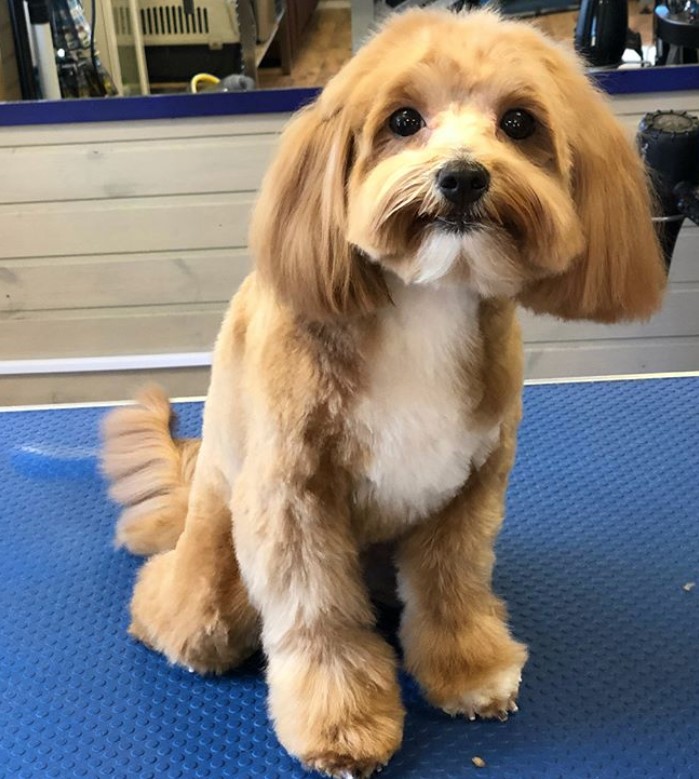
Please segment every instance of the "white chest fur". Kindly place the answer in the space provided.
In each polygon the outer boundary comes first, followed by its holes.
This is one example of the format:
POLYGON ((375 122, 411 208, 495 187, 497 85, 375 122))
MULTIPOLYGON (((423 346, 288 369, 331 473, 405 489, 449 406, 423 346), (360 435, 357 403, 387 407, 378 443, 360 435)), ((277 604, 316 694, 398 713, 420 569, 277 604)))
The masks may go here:
POLYGON ((457 493, 468 477, 472 467, 484 461, 499 436, 499 426, 485 431, 468 419, 468 383, 463 374, 463 359, 479 340, 477 299, 462 287, 405 286, 401 284, 392 289, 395 306, 387 311, 381 324, 380 344, 370 363, 368 390, 356 410, 357 429, 368 454, 367 464, 356 494, 357 503, 372 513, 376 512, 400 527, 427 516, 442 506, 457 493))

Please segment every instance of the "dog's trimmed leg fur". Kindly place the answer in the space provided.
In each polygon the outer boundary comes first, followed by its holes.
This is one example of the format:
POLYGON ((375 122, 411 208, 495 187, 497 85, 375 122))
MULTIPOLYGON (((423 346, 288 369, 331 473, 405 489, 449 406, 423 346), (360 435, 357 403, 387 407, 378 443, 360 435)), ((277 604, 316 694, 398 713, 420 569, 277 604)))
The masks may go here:
POLYGON ((213 480, 205 464, 195 475, 201 440, 173 439, 170 429, 173 414, 168 400, 160 387, 148 386, 138 393, 135 405, 117 408, 103 419, 102 470, 110 481, 110 496, 124 506, 116 530, 116 545, 125 547, 134 554, 153 555, 141 569, 132 597, 130 634, 165 655, 172 662, 202 673, 221 673, 239 664, 259 647, 259 619, 249 600, 241 579, 232 543, 231 515, 227 503, 228 487, 213 480))
POLYGON ((241 579, 231 540, 231 522, 230 511, 214 486, 195 476, 185 528, 174 549, 151 557, 140 571, 131 603, 131 635, 164 654, 170 661, 202 673, 220 673, 235 666, 255 651, 259 645, 259 622, 257 613, 250 605, 245 587, 241 579))
POLYGON ((398 550, 399 590, 405 606, 401 628, 406 667, 414 675, 432 704, 453 715, 506 718, 509 713, 517 710, 516 699, 527 654, 526 648, 511 637, 506 621, 505 605, 492 593, 491 580, 494 559, 493 546, 502 521, 507 478, 513 455, 516 424, 504 425, 500 446, 471 478, 461 494, 430 523, 416 527, 400 544, 398 550))
POLYGON ((401 743, 404 713, 396 676, 396 661, 392 649, 374 631, 374 619, 361 574, 355 541, 352 537, 347 509, 308 488, 301 479, 298 489, 279 483, 266 494, 241 490, 233 504, 236 508, 235 537, 239 559, 254 602, 262 613, 264 647, 268 659, 269 707, 281 743, 308 767, 336 777, 365 777, 387 762, 401 743))
MULTIPOLYGON (((364 777, 389 760, 401 742, 404 714, 397 681, 395 653, 374 630, 374 617, 361 571, 358 540, 352 526, 350 470, 358 455, 346 434, 347 417, 363 371, 357 361, 354 328, 299 332, 285 317, 273 328, 262 352, 266 369, 248 383, 246 457, 235 484, 232 502, 236 551, 251 600, 263 616, 263 644, 268 660, 269 706, 279 740, 308 767, 335 777, 364 777), (331 350, 335 359, 316 361, 319 344, 331 350), (290 370, 281 357, 292 349, 299 359, 290 370)), ((264 301, 255 315, 266 318, 264 301)))

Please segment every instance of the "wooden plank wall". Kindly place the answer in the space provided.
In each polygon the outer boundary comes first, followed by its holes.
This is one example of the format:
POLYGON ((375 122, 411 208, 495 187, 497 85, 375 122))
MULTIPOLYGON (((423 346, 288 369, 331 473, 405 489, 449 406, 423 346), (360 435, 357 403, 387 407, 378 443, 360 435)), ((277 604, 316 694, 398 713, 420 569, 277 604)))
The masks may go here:
MULTIPOLYGON (((173 395, 203 394, 207 380, 207 369, 186 367, 149 371, 119 370, 104 374, 84 366, 79 373, 61 372, 31 375, 7 361, 210 351, 225 304, 250 267, 246 241, 248 215, 263 172, 286 116, 271 115, 139 122, 0 128, 0 404, 17 404, 123 398, 147 377, 162 380, 173 395)), ((691 227, 682 231, 665 310, 649 324, 617 327, 562 323, 549 318, 524 315, 529 378, 691 370, 699 368, 699 230, 691 227)), ((692 93, 617 98, 614 106, 631 132, 644 111, 662 107, 699 111, 699 94, 692 93)))

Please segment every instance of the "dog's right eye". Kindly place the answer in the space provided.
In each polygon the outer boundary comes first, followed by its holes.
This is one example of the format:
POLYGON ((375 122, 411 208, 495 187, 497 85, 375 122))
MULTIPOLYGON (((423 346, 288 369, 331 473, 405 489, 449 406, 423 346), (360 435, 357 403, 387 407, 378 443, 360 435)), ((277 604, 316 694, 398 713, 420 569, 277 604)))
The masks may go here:
POLYGON ((416 134, 421 128, 425 126, 425 122, 419 112, 412 108, 403 107, 397 110, 390 117, 388 123, 390 128, 393 133, 399 136, 406 137, 416 134))
POLYGON ((517 141, 524 140, 532 136, 536 129, 536 120, 528 111, 518 108, 507 110, 500 121, 500 127, 510 138, 517 141))

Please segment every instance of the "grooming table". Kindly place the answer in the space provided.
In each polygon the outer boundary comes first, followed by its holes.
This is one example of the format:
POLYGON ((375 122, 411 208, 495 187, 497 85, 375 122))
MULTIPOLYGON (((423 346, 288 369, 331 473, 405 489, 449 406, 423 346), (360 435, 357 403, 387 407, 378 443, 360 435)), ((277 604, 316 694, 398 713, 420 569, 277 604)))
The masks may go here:
MULTIPOLYGON (((509 493, 508 516, 498 547, 496 589, 508 600, 515 634, 530 645, 531 659, 525 670, 519 712, 506 723, 454 720, 425 704, 411 679, 402 679, 407 715, 404 746, 381 777, 415 779, 476 777, 570 779, 697 779, 699 770, 699 377, 527 386, 518 458, 509 493), (476 755, 487 763, 479 769, 471 761, 476 755)), ((202 678, 175 667, 127 636, 127 605, 139 560, 111 547, 117 508, 109 503, 96 468, 97 430, 103 407, 0 412, 0 776, 4 779, 65 778, 292 779, 308 775, 279 747, 265 712, 265 690, 259 658, 223 678, 202 678)), ((180 433, 196 434, 200 425, 200 403, 178 405, 180 433)))

